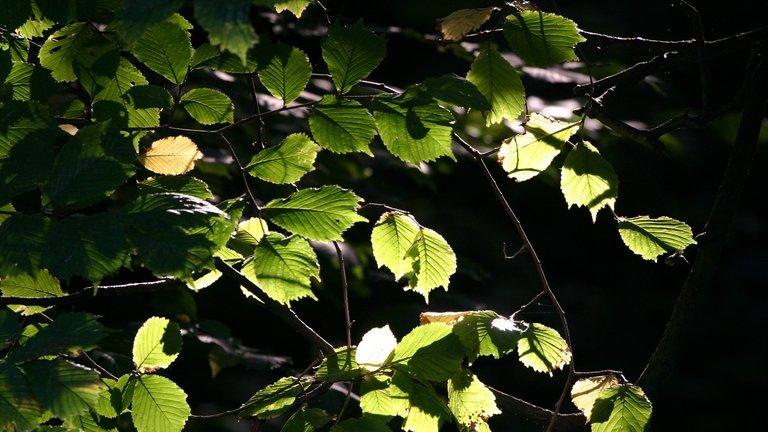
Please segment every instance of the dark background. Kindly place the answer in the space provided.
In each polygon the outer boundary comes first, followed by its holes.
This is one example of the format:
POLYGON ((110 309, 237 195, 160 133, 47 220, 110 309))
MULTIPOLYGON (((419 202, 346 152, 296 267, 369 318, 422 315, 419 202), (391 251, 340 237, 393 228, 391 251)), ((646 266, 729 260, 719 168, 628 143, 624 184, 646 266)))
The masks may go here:
MULTIPOLYGON (((502 254, 503 242, 514 252, 521 243, 475 164, 457 149, 458 161, 441 160, 428 166, 425 174, 386 155, 375 142, 376 158, 322 154, 317 171, 301 182, 302 187, 335 182, 351 188, 367 200, 386 203, 412 212, 422 224, 441 232, 457 253, 459 269, 451 281, 450 292, 434 291, 427 306, 418 294, 403 291, 388 272, 376 270, 369 248, 370 224, 358 224, 347 233, 354 340, 371 327, 389 323, 399 338, 418 323, 418 312, 489 308, 508 315, 539 291, 538 278, 527 254, 508 261, 502 254)), ((672 265, 644 261, 623 246, 611 215, 602 211, 594 225, 585 209, 567 209, 558 187, 557 171, 550 171, 522 184, 513 184, 493 162, 491 167, 538 250, 551 283, 567 313, 573 338, 573 350, 580 370, 618 369, 631 381, 636 380, 663 331, 690 265, 680 259, 672 265)), ((653 431, 762 430, 763 391, 768 383, 766 325, 767 275, 765 181, 766 154, 762 145, 716 277, 680 352, 677 368, 662 399, 654 400, 653 431)), ((233 366, 212 379, 207 358, 210 346, 187 338, 183 354, 167 373, 186 390, 194 413, 213 413, 238 406, 258 388, 309 364, 316 356, 311 347, 277 319, 242 297, 237 286, 221 281, 195 295, 196 313, 190 305, 183 312, 169 307, 168 294, 94 301, 87 305, 118 329, 127 320, 137 324, 154 314, 191 316, 190 324, 212 329, 211 320, 226 324, 234 337, 266 354, 290 356, 294 369, 233 366)), ((616 212, 620 215, 664 215, 687 221, 698 234, 704 226, 738 125, 738 112, 723 116, 705 128, 680 130, 663 138, 666 152, 655 152, 591 125, 588 135, 618 172, 620 183, 616 212)), ((682 9, 669 1, 539 1, 539 8, 572 18, 582 29, 610 34, 665 39, 691 38, 691 28, 682 9)), ((607 107, 619 117, 649 127, 679 112, 700 107, 698 64, 694 63, 651 78, 607 100, 607 107)), ((475 1, 325 1, 330 16, 346 23, 360 16, 368 26, 398 26, 434 34, 435 20, 461 8, 494 5, 475 1)), ((403 86, 446 73, 465 75, 470 63, 447 50, 398 32, 388 34, 388 56, 370 78, 403 86)), ((512 356, 498 361, 479 360, 474 369, 485 383, 551 409, 565 380, 564 371, 550 377, 527 370, 512 356)), ((295 307, 300 316, 336 345, 344 344, 338 265, 329 245, 318 245, 324 283, 315 289, 320 301, 299 301, 295 307)), ((763 26, 767 7, 759 1, 735 0, 727 2, 698 2, 707 38, 716 38, 763 26)), ((323 20, 319 9, 311 6, 300 24, 284 13, 273 21, 253 13, 258 32, 280 31, 274 38, 306 49, 317 71, 323 71, 318 37, 306 36, 323 20)), ((726 104, 740 87, 747 55, 744 51, 711 63, 713 105, 726 104)), ((598 76, 652 56, 640 50, 618 50, 586 43, 581 48, 598 76)), ((570 98, 570 84, 555 85, 525 76, 527 92, 554 105, 579 106, 584 100, 570 98)), ((252 424, 229 418, 208 421, 190 420, 188 431, 248 431, 252 424)), ((227 199, 243 192, 237 176, 231 171, 229 179, 215 176, 212 170, 197 173, 227 199)), ((306 120, 276 116, 268 118, 269 140, 279 140, 289 131, 307 129, 306 120)), ((239 100, 239 115, 252 112, 243 80, 212 83, 239 100)), ((494 431, 541 429, 507 412, 490 419, 494 431)), ((524 318, 560 328, 553 308, 546 303, 533 307, 524 318)), ((263 200, 288 194, 291 190, 256 184, 256 194, 263 200)), ((231 137, 246 156, 256 129, 231 137)), ((335 413, 344 395, 331 393, 318 402, 335 413)), ((493 146, 512 132, 495 128, 483 138, 493 146)), ((220 148, 212 140, 205 155, 215 158, 220 148)), ((191 81, 215 80, 210 74, 198 73, 191 81)), ((279 430, 278 422, 263 425, 260 430, 279 430)), ((364 214, 374 221, 380 213, 370 209, 364 214)), ((206 37, 196 33, 197 45, 206 37)), ((695 247, 685 255, 694 258, 695 247)), ((567 402, 565 411, 576 409, 567 402)))

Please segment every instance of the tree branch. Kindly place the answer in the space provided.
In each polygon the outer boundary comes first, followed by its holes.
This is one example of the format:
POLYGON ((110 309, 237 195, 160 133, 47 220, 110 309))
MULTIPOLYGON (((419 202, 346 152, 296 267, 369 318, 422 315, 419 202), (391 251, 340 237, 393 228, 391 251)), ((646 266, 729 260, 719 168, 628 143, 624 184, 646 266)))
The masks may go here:
POLYGON ((270 312, 279 317, 303 337, 311 342, 327 357, 334 355, 335 353, 333 346, 313 329, 298 317, 294 311, 289 308, 266 296, 262 295, 260 290, 256 284, 221 259, 217 258, 215 263, 218 270, 231 279, 243 286, 260 300, 262 306, 270 312))
POLYGON ((758 139, 764 116, 768 94, 768 64, 763 60, 757 67, 749 82, 741 120, 734 145, 703 235, 700 240, 700 246, 693 265, 676 303, 673 313, 667 325, 663 336, 644 370, 637 381, 652 398, 659 396, 666 381, 673 369, 678 349, 691 324, 698 306, 706 295, 705 289, 714 273, 722 251, 756 152, 758 139))

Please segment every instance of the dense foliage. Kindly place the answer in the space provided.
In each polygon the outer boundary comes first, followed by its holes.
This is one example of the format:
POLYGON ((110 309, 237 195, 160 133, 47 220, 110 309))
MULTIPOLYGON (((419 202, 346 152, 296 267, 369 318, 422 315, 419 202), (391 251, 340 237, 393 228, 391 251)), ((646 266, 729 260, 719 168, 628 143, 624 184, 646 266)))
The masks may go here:
MULTIPOLYGON (((546 172, 558 174, 563 203, 587 224, 604 214, 615 221, 615 234, 640 261, 684 260, 683 252, 697 242, 689 225, 668 216, 617 215, 620 175, 582 131, 593 105, 556 117, 528 110, 520 66, 511 64, 506 53, 514 52, 525 65, 543 69, 579 59, 579 44, 586 40, 575 23, 566 17, 524 6, 459 10, 437 21, 443 46, 472 61, 464 76, 440 75, 400 88, 367 79, 387 55, 387 38, 361 21, 330 19, 318 43, 322 61, 315 61, 288 40, 262 32, 251 23, 254 15, 268 10, 301 17, 306 8, 323 6, 310 0, 122 0, 17 0, 2 2, 0 13, 0 220, 0 290, 7 306, 0 314, 0 430, 180 432, 192 415, 185 391, 162 373, 184 352, 184 337, 192 337, 198 327, 185 311, 187 299, 227 278, 241 285, 244 301, 275 315, 300 334, 319 351, 317 361, 268 385, 226 415, 260 419, 282 418, 282 431, 389 431, 435 432, 447 424, 461 431, 490 431, 488 418, 503 414, 496 401, 502 395, 471 370, 477 358, 513 356, 544 379, 568 369, 567 389, 545 423, 548 431, 556 427, 567 394, 580 412, 577 423, 597 432, 646 430, 653 408, 643 389, 616 371, 576 371, 567 322, 532 244, 496 182, 527 182, 546 172), (386 159, 427 172, 430 162, 474 158, 520 235, 540 277, 541 292, 527 304, 504 311, 423 312, 411 331, 397 337, 388 325, 364 330, 361 340, 352 340, 344 259, 345 233, 356 225, 366 225, 371 241, 364 248, 372 266, 386 268, 415 302, 450 293, 451 278, 461 265, 447 238, 419 221, 419 215, 386 202, 372 202, 337 184, 304 183, 321 158, 342 158, 350 154, 386 159), (329 246, 337 253, 348 343, 336 348, 292 312, 296 302, 315 302, 322 277, 318 249, 329 246), (92 313, 57 307, 95 296, 170 290, 174 313, 148 318, 140 327, 108 328, 92 313), (521 311, 542 298, 556 306, 562 328, 520 318, 521 311), (486 152, 468 143, 472 128, 519 128, 486 152), (314 403, 316 397, 335 388, 346 392, 347 400, 335 415, 314 403), (285 114, 294 127, 267 133, 266 122, 285 114), (247 82, 251 95, 233 95, 222 82, 247 82), (495 158, 509 178, 496 180, 485 162, 495 158), (125 356, 118 366, 106 366, 93 357, 125 356), (309 84, 325 90, 316 98, 305 95, 309 84), (360 417, 344 411, 350 403, 359 403, 360 417), (504 43, 483 36, 501 31, 504 43), (130 333, 132 344, 114 336, 130 333)), ((227 365, 213 359, 211 369, 227 365)))

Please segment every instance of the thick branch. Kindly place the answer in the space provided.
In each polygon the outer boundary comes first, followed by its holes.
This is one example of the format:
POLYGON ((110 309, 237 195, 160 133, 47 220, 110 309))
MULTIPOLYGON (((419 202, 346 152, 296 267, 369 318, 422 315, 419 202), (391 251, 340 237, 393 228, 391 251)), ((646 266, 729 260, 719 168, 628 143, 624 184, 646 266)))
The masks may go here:
POLYGON ((150 292, 168 288, 178 284, 178 281, 170 279, 162 279, 153 281, 132 283, 116 285, 110 285, 86 288, 75 293, 57 297, 30 298, 28 297, 0 297, 0 306, 11 305, 38 306, 48 306, 67 305, 99 296, 109 296, 126 295, 150 292))
POLYGON ((259 299, 263 307, 284 321, 303 337, 311 342, 327 357, 335 353, 332 345, 328 342, 313 329, 300 319, 296 313, 289 308, 266 296, 261 295, 261 291, 253 282, 238 271, 222 260, 217 258, 216 261, 216 268, 228 277, 246 288, 259 299))
POLYGON ((694 263, 677 301, 675 308, 663 336, 638 381, 651 398, 658 397, 673 368, 678 349, 686 332, 690 327, 698 306, 707 293, 704 291, 714 273, 727 237, 742 192, 747 180, 749 171, 756 153, 758 138, 766 108, 766 100, 768 96, 768 65, 764 60, 757 68, 749 84, 737 136, 703 235, 701 236, 699 249, 694 263))

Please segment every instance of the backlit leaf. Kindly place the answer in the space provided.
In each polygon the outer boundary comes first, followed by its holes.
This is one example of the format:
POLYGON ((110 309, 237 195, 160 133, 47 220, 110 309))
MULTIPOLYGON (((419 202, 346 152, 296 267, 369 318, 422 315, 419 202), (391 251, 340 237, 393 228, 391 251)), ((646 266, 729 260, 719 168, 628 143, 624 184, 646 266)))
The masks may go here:
POLYGON ((443 287, 447 292, 450 278, 455 272, 457 267, 455 254, 450 246, 441 235, 431 229, 422 227, 419 231, 413 244, 406 254, 413 262, 413 271, 407 274, 409 281, 408 289, 415 291, 423 295, 427 303, 429 294, 434 288, 443 287))
POLYGON ((619 379, 613 374, 604 375, 580 379, 575 382, 571 390, 571 399, 574 405, 583 412, 588 421, 590 420, 593 407, 596 401, 604 390, 619 386, 619 379))
POLYGON ((311 66, 307 57, 300 49, 291 47, 283 44, 278 44, 273 49, 271 58, 264 68, 259 70, 258 75, 262 83, 272 95, 283 100, 287 104, 299 97, 309 81, 311 73, 311 66))
POLYGON ((208 33, 209 42, 213 45, 237 55, 245 65, 247 52, 259 40, 251 24, 249 13, 252 0, 229 0, 225 2, 214 0, 194 0, 194 15, 196 20, 208 33))
POLYGON ((574 22, 559 15, 533 10, 526 10, 516 14, 508 16, 503 27, 505 36, 512 50, 525 60, 528 65, 545 67, 564 62, 579 60, 573 48, 578 44, 586 40, 579 32, 578 28, 574 22))
POLYGON ((510 178, 520 181, 525 181, 537 175, 546 169, 560 152, 567 141, 579 129, 579 123, 568 123, 552 119, 537 113, 532 113, 525 126, 525 133, 513 136, 502 143, 498 153, 499 162, 510 178))
POLYGON ((596 220, 597 213, 604 207, 614 208, 615 202, 618 195, 618 178, 611 164, 604 159, 593 145, 585 141, 576 146, 568 155, 561 170, 561 189, 568 206, 584 206, 590 211, 593 221, 596 220))
POLYGON ((473 432, 490 431, 487 422, 490 417, 501 413, 496 404, 495 394, 473 374, 469 370, 465 370, 448 380, 447 384, 448 400, 448 406, 460 426, 461 430, 473 432))
POLYGON ((178 136, 174 137, 169 137, 154 141, 147 151, 139 156, 139 160, 146 169, 159 174, 174 175, 185 174, 193 169, 196 161, 203 157, 196 144, 190 139, 184 136, 178 136))
POLYGON ((553 329, 538 323, 532 323, 522 335, 517 344, 518 354, 521 362, 528 367, 538 372, 548 373, 550 376, 556 370, 561 369, 571 361, 571 352, 565 340, 553 329))
POLYGON ((335 153, 361 152, 372 155, 369 145, 376 133, 376 126, 372 115, 359 102, 348 99, 338 99, 334 96, 330 95, 323 97, 320 103, 313 106, 309 118, 310 129, 315 140, 323 147, 335 153))
POLYGON ((271 298, 287 306, 292 301, 306 297, 317 299, 311 289, 311 279, 320 279, 319 268, 316 255, 307 241, 301 237, 293 236, 286 238, 278 233, 271 233, 264 236, 255 248, 253 257, 243 266, 242 273, 251 280, 265 293, 271 298))
POLYGON ((356 212, 362 199, 349 190, 334 185, 313 189, 303 189, 296 192, 286 198, 273 200, 262 207, 262 214, 279 226, 294 233, 312 240, 325 241, 342 240, 342 234, 355 223, 367 220, 356 212))
POLYGON ((458 371, 464 356, 460 341, 452 331, 452 326, 442 323, 432 323, 419 326, 403 337, 395 349, 391 362, 395 367, 405 366, 424 379, 432 381, 443 381, 451 377, 458 371))
POLYGON ((280 145, 259 151, 251 160, 246 168, 249 174, 267 181, 278 184, 295 183, 305 174, 313 170, 316 157, 321 148, 306 135, 301 133, 295 133, 286 137, 280 145))
POLYGON ((591 432, 612 432, 616 431, 627 432, 643 432, 647 430, 652 411, 652 405, 640 387, 629 384, 625 384, 603 390, 595 401, 591 413, 591 432))
POLYGON ((486 116, 486 125, 491 125, 499 123, 506 119, 512 121, 522 114, 525 106, 525 92, 519 74, 512 65, 497 52, 495 48, 487 45, 475 59, 467 76, 467 80, 473 83, 486 98, 492 107, 486 116))
POLYGON ((131 416, 138 432, 181 432, 190 414, 190 409, 186 401, 187 396, 183 390, 170 380, 164 377, 156 375, 142 375, 137 378, 133 394, 131 416))
POLYGON ((153 372, 159 369, 166 368, 177 358, 182 346, 181 334, 178 325, 165 318, 153 317, 146 321, 139 329, 133 341, 133 361, 138 371, 144 373, 153 372))
POLYGON ((220 91, 208 88, 195 88, 183 94, 180 100, 181 105, 199 124, 208 125, 224 123, 232 123, 234 119, 234 110, 232 102, 229 97, 220 91))
POLYGON ((62 418, 68 418, 94 408, 98 400, 99 393, 106 388, 99 376, 98 372, 60 360, 54 361, 39 360, 23 365, 38 400, 44 408, 50 411, 56 416, 62 418))
POLYGON ((413 258, 407 254, 419 235, 419 226, 411 215, 395 212, 387 212, 382 215, 372 230, 371 241, 374 257, 378 266, 389 268, 398 280, 413 269, 413 258))
POLYGON ((654 260, 660 255, 667 253, 679 253, 685 250, 688 246, 696 244, 691 228, 685 223, 669 217, 652 218, 648 216, 638 216, 629 218, 619 218, 618 227, 620 235, 624 243, 635 253, 647 260, 654 260))
POLYGON ((0 429, 8 431, 25 430, 32 430, 38 423, 43 413, 43 409, 34 397, 29 384, 20 369, 10 362, 0 362, 0 429))
POLYGON ((454 158, 451 147, 452 143, 452 127, 453 117, 450 112, 433 102, 427 101, 406 101, 383 97, 377 99, 373 106, 376 124, 382 140, 389 151, 403 161, 415 164, 432 161, 442 156, 454 158))
POLYGON ((145 31, 134 45, 132 51, 137 58, 151 69, 175 84, 180 84, 185 81, 192 54, 190 36, 188 32, 176 24, 167 21, 156 24, 145 31))
POLYGON ((359 22, 346 27, 332 26, 322 43, 322 54, 330 72, 337 91, 342 94, 347 92, 362 79, 368 76, 384 57, 386 49, 386 43, 383 37, 375 35, 359 22))

